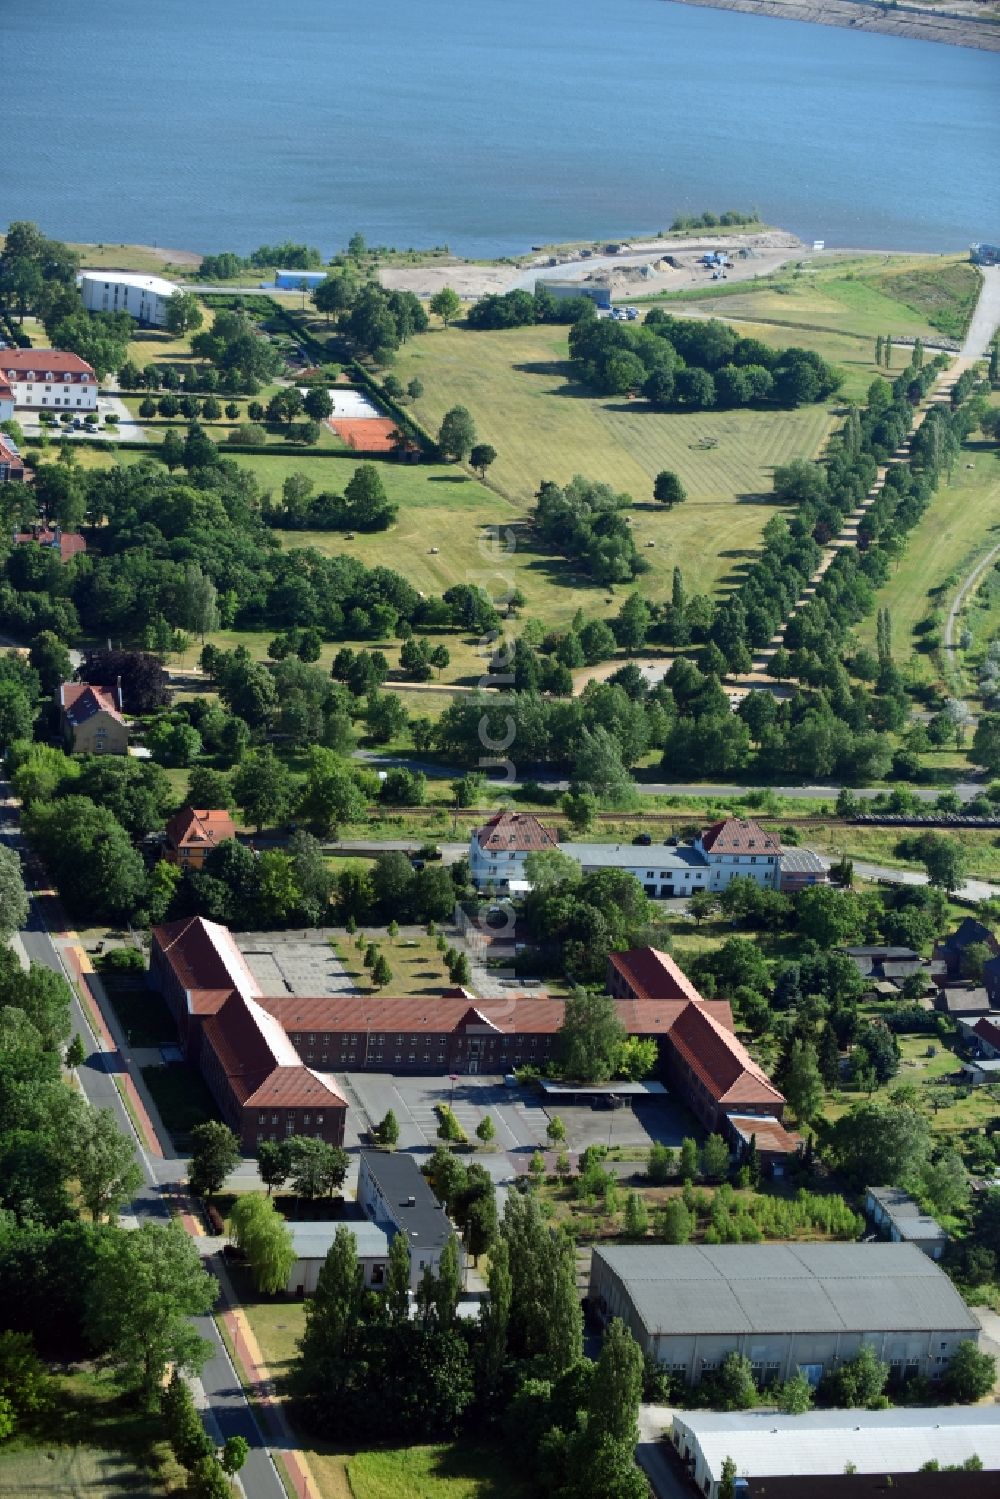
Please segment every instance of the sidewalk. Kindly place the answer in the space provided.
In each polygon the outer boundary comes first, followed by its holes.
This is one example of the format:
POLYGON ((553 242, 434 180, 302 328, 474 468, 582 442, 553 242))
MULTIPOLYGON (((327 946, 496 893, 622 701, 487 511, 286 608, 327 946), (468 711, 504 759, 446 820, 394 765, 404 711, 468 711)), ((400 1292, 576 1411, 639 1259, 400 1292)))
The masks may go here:
POLYGON ((275 1391, 275 1384, 245 1313, 238 1305, 225 1266, 219 1261, 212 1268, 220 1283, 220 1309, 215 1315, 224 1327, 238 1376, 248 1395, 255 1402, 266 1442, 273 1452, 279 1453, 299 1499, 322 1499, 321 1492, 300 1450, 275 1391))

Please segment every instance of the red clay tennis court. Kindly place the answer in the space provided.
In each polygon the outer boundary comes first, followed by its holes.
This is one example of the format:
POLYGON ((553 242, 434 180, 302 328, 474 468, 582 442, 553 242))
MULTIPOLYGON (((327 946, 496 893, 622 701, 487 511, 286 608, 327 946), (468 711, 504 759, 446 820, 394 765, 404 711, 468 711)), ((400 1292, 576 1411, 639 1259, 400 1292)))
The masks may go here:
POLYGON ((359 452, 374 453, 387 453, 393 451, 392 435, 396 432, 396 424, 388 418, 345 419, 335 418, 329 420, 328 425, 349 447, 359 452))

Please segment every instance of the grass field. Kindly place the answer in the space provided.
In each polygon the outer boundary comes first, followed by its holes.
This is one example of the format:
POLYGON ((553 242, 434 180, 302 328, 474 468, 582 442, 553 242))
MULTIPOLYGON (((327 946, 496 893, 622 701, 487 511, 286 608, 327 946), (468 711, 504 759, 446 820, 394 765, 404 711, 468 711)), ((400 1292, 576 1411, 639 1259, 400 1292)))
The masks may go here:
MULTIPOLYGON (((905 550, 894 566, 893 574, 876 596, 877 607, 891 610, 894 653, 898 665, 910 668, 919 680, 931 681, 940 675, 931 656, 918 648, 922 637, 913 632, 937 605, 945 611, 961 580, 979 556, 1000 540, 1000 467, 995 454, 982 443, 974 443, 964 448, 951 483, 941 485, 922 519, 907 538, 905 550)), ((875 646, 875 611, 857 626, 858 637, 869 646, 875 646)))
POLYGON ((162 1066, 149 1066, 142 1069, 143 1079, 156 1105, 164 1126, 171 1136, 177 1149, 183 1151, 189 1147, 191 1130, 198 1124, 219 1117, 214 1101, 200 1075, 187 1062, 162 1066))
POLYGON ((786 267, 755 282, 706 286, 704 294, 683 292, 655 300, 675 300, 715 311, 718 315, 855 333, 872 341, 879 335, 932 337, 936 331, 960 337, 970 317, 981 283, 979 274, 966 257, 863 256, 809 261, 800 268, 786 267))
MULTIPOLYGON (((773 508, 768 501, 774 465, 818 453, 834 422, 830 411, 822 406, 787 412, 655 413, 640 403, 593 397, 567 380, 565 329, 536 327, 476 334, 463 329, 436 330, 409 343, 398 358, 398 375, 405 381, 419 375, 426 393, 415 405, 419 418, 434 431, 448 407, 461 402, 472 411, 480 438, 493 444, 499 455, 488 477, 518 505, 527 508, 544 478, 566 483, 577 472, 630 494, 637 504, 632 514, 637 545, 652 567, 637 584, 644 593, 661 598, 674 565, 681 565, 691 591, 714 591, 754 549, 773 508), (678 471, 690 498, 669 514, 651 502, 652 481, 663 467, 678 471)), ((534 558, 530 567, 556 573, 572 586, 566 565, 534 558)), ((600 594, 588 586, 591 607, 600 594)), ((577 593, 568 611, 584 600, 577 593)))
POLYGON ((160 1435, 157 1423, 139 1408, 124 1401, 113 1383, 84 1369, 72 1374, 55 1374, 52 1404, 28 1431, 19 1430, 0 1450, 0 1493, 7 1499, 119 1499, 161 1499, 180 1488, 184 1475, 160 1435))
POLYGON ((47 1446, 6 1452, 0 1451, 0 1492, 8 1499, 158 1499, 167 1492, 157 1480, 145 1474, 128 1458, 118 1453, 87 1447, 47 1446))
MULTIPOLYGON (((437 994, 450 983, 444 963, 444 955, 437 950, 436 939, 423 935, 416 939, 399 935, 394 939, 380 932, 366 935, 387 959, 393 976, 385 991, 397 997, 437 994)), ((358 946, 360 932, 352 936, 346 935, 337 942, 337 950, 352 983, 359 992, 373 992, 368 969, 363 965, 364 949, 358 946)))

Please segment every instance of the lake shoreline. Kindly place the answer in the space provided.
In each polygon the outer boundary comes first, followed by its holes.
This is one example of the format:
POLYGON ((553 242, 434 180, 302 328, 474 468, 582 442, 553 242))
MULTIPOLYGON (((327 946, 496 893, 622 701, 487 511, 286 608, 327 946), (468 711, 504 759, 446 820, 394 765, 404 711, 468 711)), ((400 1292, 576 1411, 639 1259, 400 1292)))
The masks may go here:
POLYGON ((955 13, 939 13, 914 7, 867 4, 860 0, 670 0, 674 3, 731 11, 909 38, 986 51, 1000 52, 1000 25, 955 13))

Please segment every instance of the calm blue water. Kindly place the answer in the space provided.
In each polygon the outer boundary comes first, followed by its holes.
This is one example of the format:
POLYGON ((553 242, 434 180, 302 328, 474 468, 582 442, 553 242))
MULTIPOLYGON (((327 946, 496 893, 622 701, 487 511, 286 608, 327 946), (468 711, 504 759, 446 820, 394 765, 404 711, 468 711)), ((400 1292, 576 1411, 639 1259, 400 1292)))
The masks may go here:
POLYGON ((332 251, 359 228, 371 242, 423 246, 446 242, 462 253, 494 255, 523 249, 533 242, 658 230, 679 212, 756 205, 769 221, 841 245, 939 250, 1000 237, 1000 55, 648 0, 266 0, 0 0, 0 221, 32 217, 53 235, 95 241, 139 241, 213 252, 293 236, 332 251))

